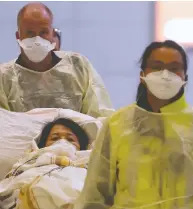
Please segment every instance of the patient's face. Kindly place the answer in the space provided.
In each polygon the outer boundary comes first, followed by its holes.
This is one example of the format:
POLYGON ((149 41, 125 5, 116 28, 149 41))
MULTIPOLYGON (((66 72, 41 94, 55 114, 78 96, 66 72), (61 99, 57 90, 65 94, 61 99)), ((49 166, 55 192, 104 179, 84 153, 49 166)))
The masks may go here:
POLYGON ((51 130, 48 136, 46 143, 46 147, 51 145, 57 141, 61 139, 65 139, 69 141, 71 143, 76 146, 78 150, 80 149, 80 145, 78 139, 75 134, 71 131, 72 130, 62 125, 56 124, 58 125, 54 125, 51 130))

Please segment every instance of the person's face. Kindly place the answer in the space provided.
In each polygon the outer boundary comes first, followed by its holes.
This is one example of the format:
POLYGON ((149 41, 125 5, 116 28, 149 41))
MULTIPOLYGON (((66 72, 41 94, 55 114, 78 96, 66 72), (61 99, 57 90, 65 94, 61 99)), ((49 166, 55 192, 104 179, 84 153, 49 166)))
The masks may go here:
MULTIPOLYGON (((144 71, 145 72, 141 72, 141 76, 145 76, 150 73, 160 71, 166 69, 171 72, 176 74, 177 75, 183 79, 181 80, 185 80, 185 76, 184 65, 182 57, 180 53, 176 50, 175 49, 162 47, 162 48, 155 49, 150 56, 147 62, 147 65, 144 71)), ((144 82, 143 79, 142 82, 144 82)))
POLYGON ((46 11, 42 9, 35 13, 36 12, 32 13, 24 13, 24 14, 20 21, 20 25, 18 30, 19 30, 16 34, 16 38, 22 40, 27 38, 31 38, 37 36, 39 36, 51 42, 53 42, 53 33, 52 20, 50 16, 46 11))
POLYGON ((55 49, 53 50, 58 51, 60 50, 60 41, 57 35, 55 35, 54 39, 53 39, 56 44, 55 49))
POLYGON ((76 146, 78 150, 80 149, 80 145, 78 139, 75 134, 71 131, 72 130, 62 125, 58 124, 56 125, 54 125, 51 130, 48 136, 46 143, 46 147, 51 145, 57 141, 61 139, 65 139, 69 141, 71 143, 76 146))

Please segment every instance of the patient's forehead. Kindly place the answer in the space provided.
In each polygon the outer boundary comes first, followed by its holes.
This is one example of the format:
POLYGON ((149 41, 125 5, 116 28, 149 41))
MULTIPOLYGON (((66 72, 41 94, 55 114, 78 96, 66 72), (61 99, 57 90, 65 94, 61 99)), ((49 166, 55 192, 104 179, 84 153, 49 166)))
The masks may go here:
POLYGON ((70 132, 68 131, 72 132, 71 129, 70 129, 65 126, 61 124, 57 124, 53 126, 50 131, 50 134, 61 132, 70 132))

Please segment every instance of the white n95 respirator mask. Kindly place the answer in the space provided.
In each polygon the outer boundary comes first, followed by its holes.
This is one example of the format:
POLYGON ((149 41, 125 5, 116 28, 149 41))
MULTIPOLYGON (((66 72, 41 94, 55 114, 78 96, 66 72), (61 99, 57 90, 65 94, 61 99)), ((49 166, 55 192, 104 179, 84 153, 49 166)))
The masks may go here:
POLYGON ((165 100, 170 99, 177 95, 180 90, 182 87, 186 82, 181 79, 181 77, 180 77, 174 73, 171 72, 166 69, 165 70, 154 72, 148 74, 144 77, 141 77, 145 82, 149 91, 156 97, 159 99, 165 100))
POLYGON ((41 36, 35 36, 37 37, 28 38, 21 40, 17 40, 20 46, 23 50, 25 54, 28 58, 31 61, 37 63, 43 61, 46 57, 50 51, 52 51, 55 47, 56 43, 52 43, 49 41, 40 37, 41 36))
MULTIPOLYGON (((62 156, 66 156, 70 158, 70 159, 74 159, 76 156, 77 147, 71 143, 66 139, 61 139, 57 141, 52 145, 50 147, 51 150, 55 152, 54 153, 59 155, 62 156)), ((49 149, 49 147, 46 148, 49 149)))

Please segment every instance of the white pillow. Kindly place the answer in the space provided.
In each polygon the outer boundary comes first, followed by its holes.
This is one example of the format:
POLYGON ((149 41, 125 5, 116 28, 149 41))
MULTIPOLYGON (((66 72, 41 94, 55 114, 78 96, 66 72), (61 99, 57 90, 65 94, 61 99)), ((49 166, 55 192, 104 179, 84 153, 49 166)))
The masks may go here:
MULTIPOLYGON (((59 118, 65 118, 70 119, 79 124, 85 130, 89 137, 91 143, 95 140, 99 129, 102 127, 102 121, 99 119, 94 118, 90 116, 78 112, 68 109, 63 109, 57 108, 59 109, 51 108, 36 108, 26 113, 32 115, 37 115, 42 117, 47 118, 52 115, 55 116, 54 120, 58 119, 59 118)), ((36 141, 38 142, 41 134, 41 131, 35 140, 36 141)))
POLYGON ((98 132, 102 125, 101 121, 91 117, 71 110, 65 109, 44 108, 42 109, 39 108, 25 113, 20 113, 10 112, 3 109, 0 109, 0 143, 0 180, 3 179, 12 167, 24 153, 24 152, 30 148, 33 140, 38 138, 43 128, 47 123, 52 121, 58 118, 63 117, 69 118, 80 124, 85 130, 88 134, 91 140, 94 141, 98 132))
POLYGON ((69 109, 59 109, 59 113, 58 118, 62 118, 63 117, 71 119, 75 122, 79 124, 85 130, 89 137, 91 144, 96 138, 97 134, 99 130, 102 126, 102 122, 98 119, 92 117, 69 109))

